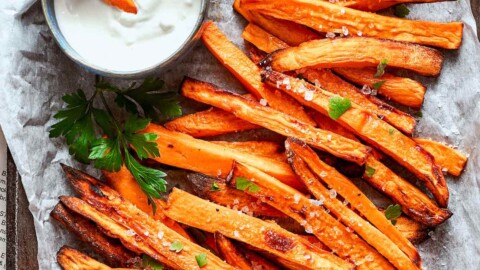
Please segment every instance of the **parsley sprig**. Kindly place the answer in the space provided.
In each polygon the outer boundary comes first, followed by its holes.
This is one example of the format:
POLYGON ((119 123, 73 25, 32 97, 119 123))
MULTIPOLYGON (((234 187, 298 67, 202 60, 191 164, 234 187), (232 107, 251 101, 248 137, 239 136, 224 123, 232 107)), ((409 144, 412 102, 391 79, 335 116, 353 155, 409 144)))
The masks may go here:
POLYGON ((160 156, 156 141, 159 137, 152 133, 139 133, 151 123, 149 118, 158 119, 173 117, 182 114, 174 93, 166 91, 160 91, 163 86, 163 81, 156 79, 147 79, 136 88, 134 83, 128 89, 121 89, 103 81, 98 76, 95 91, 90 98, 86 97, 85 92, 81 90, 63 97, 66 107, 53 116, 58 122, 50 128, 50 138, 65 137, 71 154, 79 161, 83 163, 93 162, 96 168, 104 170, 118 172, 124 164, 133 175, 155 209, 154 199, 160 198, 161 193, 166 192, 165 173, 159 170, 143 166, 137 159, 142 160, 147 158, 160 156), (125 109, 132 114, 123 123, 116 119, 105 97, 105 93, 114 93, 116 97, 116 104, 125 109), (95 103, 98 97, 104 108, 98 108, 95 103))

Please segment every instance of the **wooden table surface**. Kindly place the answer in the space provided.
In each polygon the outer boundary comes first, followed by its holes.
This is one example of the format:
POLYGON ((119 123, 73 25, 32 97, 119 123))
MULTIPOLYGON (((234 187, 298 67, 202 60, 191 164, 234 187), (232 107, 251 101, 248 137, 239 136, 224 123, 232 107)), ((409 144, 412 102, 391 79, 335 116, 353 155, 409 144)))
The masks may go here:
MULTIPOLYGON (((19 270, 30 269, 28 270, 39 269, 36 258, 37 250, 37 243, 33 224, 33 220, 28 208, 28 202, 22 185, 19 176, 15 174, 11 174, 8 180, 7 209, 7 241, 8 245, 7 250, 7 265, 6 269, 19 270)), ((472 7, 477 23, 477 29, 480 33, 480 0, 471 0, 472 7)), ((10 157, 8 167, 9 172, 16 171, 15 165, 10 157)))

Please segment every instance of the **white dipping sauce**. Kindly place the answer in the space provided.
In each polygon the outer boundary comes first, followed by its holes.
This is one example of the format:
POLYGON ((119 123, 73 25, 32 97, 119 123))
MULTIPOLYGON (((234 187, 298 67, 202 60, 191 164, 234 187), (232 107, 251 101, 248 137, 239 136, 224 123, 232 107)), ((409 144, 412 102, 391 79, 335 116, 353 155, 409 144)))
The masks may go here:
POLYGON ((56 17, 60 30, 71 47, 90 64, 103 68, 121 72, 137 71, 155 66, 173 54, 188 38, 192 32, 199 18, 201 10, 201 0, 136 0, 138 14, 127 13, 110 6, 99 0, 54 0, 56 17))

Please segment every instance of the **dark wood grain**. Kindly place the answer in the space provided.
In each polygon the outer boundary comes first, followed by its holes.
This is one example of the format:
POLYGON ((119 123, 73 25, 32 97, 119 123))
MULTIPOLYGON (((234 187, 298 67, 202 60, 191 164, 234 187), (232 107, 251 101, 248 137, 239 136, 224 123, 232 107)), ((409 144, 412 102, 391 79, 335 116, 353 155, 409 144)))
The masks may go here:
POLYGON ((480 33, 480 0, 471 0, 472 9, 474 14, 475 19, 476 17, 477 27, 477 33, 480 33))

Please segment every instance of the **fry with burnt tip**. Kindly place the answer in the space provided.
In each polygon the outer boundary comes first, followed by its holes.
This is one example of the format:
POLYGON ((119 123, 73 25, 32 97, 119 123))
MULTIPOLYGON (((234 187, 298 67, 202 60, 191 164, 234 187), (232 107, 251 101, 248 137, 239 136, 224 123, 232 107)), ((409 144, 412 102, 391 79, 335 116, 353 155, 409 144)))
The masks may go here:
POLYGON ((185 133, 197 138, 208 137, 229 133, 255 129, 260 127, 240 119, 231 114, 216 108, 211 108, 205 111, 202 111, 183 116, 166 123, 165 127, 170 130, 185 133))
POLYGON ((132 203, 138 208, 148 214, 156 220, 161 222, 184 237, 188 239, 193 240, 191 237, 180 224, 170 219, 164 215, 160 208, 154 214, 153 208, 147 197, 133 176, 128 169, 123 165, 120 170, 121 171, 116 172, 102 171, 103 174, 109 185, 115 190, 124 198, 132 203))
POLYGON ((286 162, 286 157, 280 145, 276 143, 267 141, 254 141, 238 142, 216 141, 212 141, 213 143, 248 153, 254 153, 254 154, 262 157, 271 158, 279 161, 286 162))
POLYGON ((460 176, 465 166, 468 159, 466 155, 465 155, 459 151, 452 148, 441 143, 426 139, 416 138, 413 140, 422 147, 428 152, 435 158, 435 162, 442 168, 442 171, 445 171, 455 176, 460 176))
MULTIPOLYGON (((101 263, 81 252, 75 249, 65 246, 63 246, 57 254, 57 261, 61 267, 65 270, 93 270, 91 269, 100 270, 110 270, 114 269, 102 263, 101 263)), ((127 270, 127 268, 115 268, 115 269, 119 270, 123 269, 127 270)), ((129 269, 135 269, 133 268, 128 268, 129 269)))
POLYGON ((298 72, 308 81, 314 83, 322 87, 322 89, 349 99, 354 105, 358 105, 359 107, 376 115, 407 135, 411 135, 415 129, 416 123, 416 119, 410 115, 395 108, 373 96, 363 94, 359 89, 343 80, 334 74, 330 70, 324 69, 305 69, 298 72))
POLYGON ((312 233, 324 244, 340 257, 348 261, 356 263, 357 269, 393 269, 393 266, 378 252, 353 232, 349 230, 340 222, 326 212, 325 208, 315 201, 310 201, 307 197, 295 190, 283 184, 274 178, 269 176, 254 168, 237 163, 234 167, 231 175, 229 179, 232 185, 242 189, 247 193, 260 199, 264 202, 281 211, 303 225, 307 233, 312 233))
POLYGON ((445 208, 448 204, 449 191, 442 173, 431 155, 411 139, 400 132, 393 127, 370 112, 360 109, 356 106, 352 106, 350 100, 340 97, 315 86, 298 79, 273 71, 265 71, 264 76, 264 81, 273 86, 277 86, 277 82, 287 80, 291 83, 287 85, 281 84, 278 87, 296 99, 304 105, 336 119, 338 123, 344 126, 365 141, 384 152, 413 173, 421 180, 425 183, 426 187, 430 190, 440 206, 445 208), (309 98, 305 99, 307 93, 309 98))
POLYGON ((398 68, 410 70, 425 76, 438 76, 442 70, 443 57, 439 51, 435 49, 414 44, 364 37, 350 37, 346 38, 325 39, 315 40, 303 43, 297 47, 292 47, 275 52, 266 58, 262 65, 267 66, 271 65, 274 70, 281 72, 296 70, 309 67, 320 68, 337 68, 341 67, 358 68, 377 67, 380 63, 385 62, 388 66, 398 68))
POLYGON ((74 211, 77 211, 70 206, 80 205, 80 209, 88 209, 90 212, 95 211, 99 217, 93 221, 105 229, 107 229, 99 224, 99 219, 103 220, 107 218, 117 225, 129 229, 125 233, 135 238, 134 244, 142 243, 155 251, 153 255, 143 252, 154 259, 167 262, 176 269, 236 269, 224 262, 206 249, 197 245, 166 226, 162 223, 155 220, 126 200, 113 190, 87 174, 64 165, 63 168, 68 179, 74 188, 86 202, 75 198, 71 198, 62 197, 62 202, 74 211), (202 256, 202 264, 198 260, 198 256, 202 256), (98 211, 93 208, 94 206, 98 211))
POLYGON ((352 9, 333 4, 327 1, 309 0, 286 0, 282 1, 272 0, 241 0, 240 7, 251 12, 256 12, 277 18, 292 21, 310 27, 315 30, 322 32, 328 32, 346 35, 360 35, 384 39, 415 43, 449 49, 456 49, 460 47, 463 35, 463 23, 459 22, 443 23, 400 19, 352 9))
POLYGON ((255 155, 254 153, 248 153, 210 142, 197 139, 185 134, 177 132, 169 131, 159 125, 151 124, 142 132, 156 134, 158 137, 157 142, 157 146, 162 156, 153 158, 156 162, 205 174, 214 177, 226 177, 230 171, 233 163, 236 160, 246 163, 259 168, 283 181, 287 184, 293 187, 301 190, 306 188, 299 181, 287 163, 270 158, 255 155))
POLYGON ((222 181, 213 179, 214 178, 199 174, 189 174, 187 177, 192 186, 193 190, 197 196, 215 203, 224 206, 247 213, 251 214, 254 216, 259 216, 271 218, 278 217, 286 217, 283 213, 251 196, 241 191, 229 186, 222 181))
POLYGON ((306 114, 302 106, 293 99, 284 93, 262 83, 261 78, 261 69, 254 63, 220 31, 213 22, 209 21, 204 24, 202 37, 202 41, 209 50, 241 83, 248 91, 255 95, 258 100, 262 99, 271 107, 280 111, 287 113, 308 124, 313 124, 313 122, 306 114))
POLYGON ((397 221, 395 225, 395 226, 408 240, 414 244, 418 244, 425 240, 429 237, 428 234, 430 230, 430 228, 422 224, 412 220, 402 215, 395 220, 397 221))
POLYGON ((218 232, 232 239, 248 244, 277 256, 281 257, 290 262, 303 269, 353 269, 354 266, 342 260, 329 252, 322 251, 310 245, 298 236, 285 230, 274 223, 264 221, 239 212, 207 201, 199 198, 184 191, 174 188, 169 197, 165 212, 171 218, 185 224, 211 233, 218 232))
POLYGON ((370 172, 369 173, 365 172, 363 179, 375 188, 390 198, 396 203, 402 206, 402 212, 414 220, 427 226, 436 226, 444 222, 452 216, 452 214, 448 209, 439 207, 426 195, 411 183, 396 174, 378 160, 372 157, 368 157, 366 165, 370 172))
POLYGON ((233 242, 220 233, 216 232, 214 234, 216 245, 220 255, 226 262, 240 270, 253 270, 253 267, 240 251, 236 247, 233 242))
POLYGON ((252 23, 254 23, 269 32, 281 39, 291 46, 296 46, 304 42, 315 39, 321 38, 321 35, 315 31, 309 28, 294 22, 278 19, 263 15, 256 12, 251 12, 242 8, 240 4, 241 0, 235 0, 234 5, 234 9, 239 13, 247 20, 252 23))
POLYGON ((298 138, 308 143, 317 148, 330 153, 336 156, 359 164, 363 164, 370 150, 369 148, 364 146, 359 143, 330 132, 319 129, 298 120, 289 115, 246 99, 238 95, 218 88, 215 85, 188 78, 184 80, 181 91, 184 96, 219 108, 231 113, 240 118, 276 132, 282 135, 298 138))
POLYGON ((378 94, 398 103, 407 106, 418 109, 422 106, 427 88, 421 83, 411 79, 397 76, 387 73, 377 78, 375 76, 377 69, 373 68, 356 69, 352 68, 334 68, 333 71, 347 80, 352 82, 360 86, 366 85, 375 90, 375 85, 383 83, 378 89, 378 94))
POLYGON ((368 243, 375 248, 393 264, 397 268, 407 267, 407 269, 415 269, 417 265, 421 265, 421 259, 419 254, 415 247, 395 228, 360 189, 355 186, 352 182, 333 168, 329 166, 319 159, 315 152, 302 142, 289 138, 286 142, 287 153, 291 166, 310 191, 318 200, 323 201, 323 205, 334 215, 346 225, 354 230, 368 243), (366 221, 335 198, 337 193, 364 217, 369 221, 366 221), (320 180, 331 189, 329 191, 319 180, 320 180))
POLYGON ((134 0, 102 0, 107 4, 113 6, 119 9, 129 13, 133 13, 136 14, 138 10, 137 9, 136 2, 135 4, 134 0))
POLYGON ((275 36, 271 35, 258 26, 254 24, 250 23, 246 27, 241 36, 246 40, 250 42, 252 40, 256 40, 260 41, 255 44, 256 47, 261 50, 269 53, 277 50, 280 48, 288 48, 289 45, 275 36))
POLYGON ((58 203, 49 215, 55 219, 71 232, 78 236, 80 240, 86 243, 90 246, 100 255, 105 258, 105 259, 109 265, 117 267, 132 267, 139 261, 139 257, 135 254, 126 249, 123 245, 115 239, 107 237, 106 235, 99 231, 97 226, 87 219, 68 210, 62 203, 58 203))

